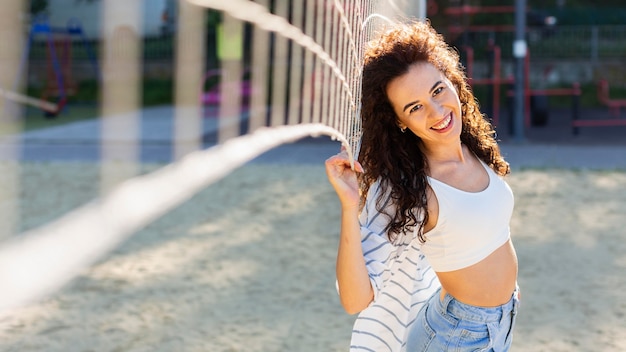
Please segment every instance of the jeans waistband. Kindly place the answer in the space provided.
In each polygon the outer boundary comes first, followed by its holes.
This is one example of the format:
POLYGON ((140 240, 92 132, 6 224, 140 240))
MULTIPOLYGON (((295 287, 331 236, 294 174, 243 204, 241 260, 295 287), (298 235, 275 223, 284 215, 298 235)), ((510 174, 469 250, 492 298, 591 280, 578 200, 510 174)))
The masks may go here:
POLYGON ((446 294, 443 300, 439 299, 439 294, 436 294, 438 305, 438 309, 445 313, 446 312, 460 319, 484 323, 495 322, 499 322, 504 317, 508 317, 512 314, 516 314, 517 310, 519 288, 516 287, 510 300, 506 303, 500 306, 492 307, 479 307, 463 303, 455 299, 454 297, 447 293, 446 294))

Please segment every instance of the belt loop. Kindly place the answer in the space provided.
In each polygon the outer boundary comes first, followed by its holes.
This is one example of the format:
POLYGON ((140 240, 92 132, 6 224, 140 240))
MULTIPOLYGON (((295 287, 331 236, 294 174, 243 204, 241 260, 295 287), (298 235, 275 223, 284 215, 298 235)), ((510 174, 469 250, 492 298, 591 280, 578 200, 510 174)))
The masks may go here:
POLYGON ((512 313, 513 315, 517 314, 518 307, 520 303, 520 289, 518 285, 516 283, 516 288, 514 292, 513 301, 512 313))
POLYGON ((441 312, 446 315, 448 311, 448 307, 453 298, 452 297, 452 296, 447 293, 444 296, 444 298, 442 302, 440 298, 441 290, 442 289, 439 289, 436 294, 437 294, 437 300, 439 303, 441 308, 441 312))
POLYGON ((503 324, 505 320, 509 320, 514 319, 514 317, 517 313, 518 299, 518 295, 519 289, 516 284, 516 287, 509 302, 501 307, 501 312, 500 323, 503 324))

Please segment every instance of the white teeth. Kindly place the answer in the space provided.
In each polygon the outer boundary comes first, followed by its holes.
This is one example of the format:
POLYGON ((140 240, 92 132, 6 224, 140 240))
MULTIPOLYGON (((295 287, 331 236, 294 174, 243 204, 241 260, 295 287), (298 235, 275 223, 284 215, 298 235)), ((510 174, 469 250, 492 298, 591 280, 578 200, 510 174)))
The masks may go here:
POLYGON ((449 116, 445 119, 439 124, 432 127, 434 129, 439 130, 444 128, 447 127, 451 120, 451 115, 447 115, 449 116))

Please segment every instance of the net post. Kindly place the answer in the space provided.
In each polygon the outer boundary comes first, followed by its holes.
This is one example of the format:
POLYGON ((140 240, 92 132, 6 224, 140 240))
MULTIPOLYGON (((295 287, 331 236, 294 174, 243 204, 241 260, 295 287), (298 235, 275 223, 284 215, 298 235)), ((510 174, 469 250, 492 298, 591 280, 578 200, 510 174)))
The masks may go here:
POLYGON ((138 167, 137 163, 140 156, 140 146, 138 142, 140 135, 141 115, 139 110, 141 102, 141 82, 142 36, 140 23, 141 7, 139 2, 128 2, 106 1, 103 5, 103 26, 102 30, 103 44, 101 61, 102 65, 102 85, 100 117, 101 131, 101 193, 108 193, 114 186, 138 173, 138 167))
MULTIPOLYGON (((21 151, 21 138, 17 135, 22 129, 22 108, 10 100, 0 96, 0 229, 0 241, 7 239, 20 225, 20 214, 19 197, 21 189, 19 155, 21 151)), ((21 88, 21 79, 19 69, 24 40, 23 25, 21 19, 26 8, 24 0, 10 0, 4 2, 0 15, 0 22, 3 26, 0 30, 0 88, 17 90, 21 88)))
MULTIPOLYGON (((267 95, 269 84, 269 75, 270 35, 267 31, 254 27, 252 37, 252 55, 255 64, 250 66, 251 74, 251 91, 248 130, 249 133, 253 132, 267 123, 268 106, 267 95)), ((266 8, 269 6, 269 0, 258 0, 255 2, 266 8)))
POLYGON ((206 24, 205 26, 206 12, 204 8, 191 4, 186 1, 180 1, 179 4, 176 36, 174 100, 175 104, 174 121, 174 143, 173 147, 174 159, 178 160, 188 153, 202 148, 203 114, 202 95, 204 82, 205 42, 206 24))

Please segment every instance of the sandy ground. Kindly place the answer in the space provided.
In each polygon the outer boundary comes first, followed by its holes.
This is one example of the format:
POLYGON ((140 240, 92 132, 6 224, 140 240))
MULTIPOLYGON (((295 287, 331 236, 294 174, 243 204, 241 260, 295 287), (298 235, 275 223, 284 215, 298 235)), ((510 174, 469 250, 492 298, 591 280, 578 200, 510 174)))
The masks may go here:
MULTIPOLYGON (((338 203, 320 165, 254 165, 244 166, 134 236, 50 298, 0 317, 0 351, 347 351, 353 317, 343 313, 334 288, 334 267, 339 221, 338 203)), ((626 173, 617 171, 517 170, 508 178, 517 198, 512 230, 519 258, 522 304, 512 351, 626 351, 626 192, 626 173)), ((21 213, 20 230, 40 225, 97 196, 99 168, 97 164, 33 163, 19 166, 20 198, 12 212, 21 213)))

